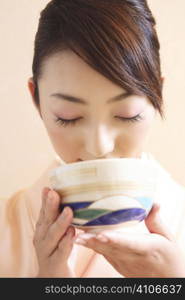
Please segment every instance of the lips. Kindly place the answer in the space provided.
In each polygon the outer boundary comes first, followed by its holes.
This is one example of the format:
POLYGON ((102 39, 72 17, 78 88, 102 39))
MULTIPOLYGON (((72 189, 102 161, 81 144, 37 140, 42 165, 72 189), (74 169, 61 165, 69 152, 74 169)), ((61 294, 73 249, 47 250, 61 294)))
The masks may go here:
MULTIPOLYGON (((107 157, 107 159, 110 158, 124 158, 122 157, 107 157)), ((79 161, 83 161, 85 160, 79 159, 78 158, 77 162, 79 161)), ((104 159, 106 159, 105 157, 104 159)))

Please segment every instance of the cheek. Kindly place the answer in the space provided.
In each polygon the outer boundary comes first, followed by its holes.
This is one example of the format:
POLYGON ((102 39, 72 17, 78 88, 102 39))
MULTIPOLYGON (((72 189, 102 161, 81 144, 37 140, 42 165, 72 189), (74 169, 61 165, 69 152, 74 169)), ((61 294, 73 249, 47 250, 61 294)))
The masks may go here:
POLYGON ((131 136, 129 137, 132 138, 137 142, 142 142, 148 134, 150 127, 147 121, 142 123, 134 129, 131 136))
POLYGON ((78 157, 78 148, 79 141, 78 137, 76 135, 74 130, 69 130, 65 128, 63 128, 58 125, 54 124, 54 125, 47 127, 48 134, 50 138, 50 140, 57 154, 67 163, 75 161, 78 157))
POLYGON ((130 125, 130 127, 125 128, 119 138, 119 148, 126 152, 131 153, 135 151, 142 150, 143 147, 145 143, 149 133, 149 128, 150 128, 149 124, 146 119, 146 121, 136 124, 130 125))
POLYGON ((128 136, 129 138, 133 143, 142 144, 146 141, 145 140, 148 136, 150 132, 150 130, 153 124, 154 118, 154 113, 155 113, 153 109, 152 108, 148 108, 148 110, 147 110, 143 121, 139 122, 139 123, 132 126, 131 125, 130 131, 130 133, 128 129, 128 136))

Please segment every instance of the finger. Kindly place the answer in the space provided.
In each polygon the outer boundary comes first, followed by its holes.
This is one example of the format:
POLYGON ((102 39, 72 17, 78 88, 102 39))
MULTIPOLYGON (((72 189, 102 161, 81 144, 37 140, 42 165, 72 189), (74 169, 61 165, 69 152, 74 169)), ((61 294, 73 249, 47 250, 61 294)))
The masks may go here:
POLYGON ((72 250, 73 244, 73 239, 75 235, 75 230, 72 226, 70 227, 69 227, 65 235, 61 240, 59 243, 56 251, 55 254, 54 254, 58 261, 60 261, 61 259, 62 262, 67 261, 72 250))
POLYGON ((79 244, 91 249, 97 252, 98 253, 105 255, 110 253, 111 242, 108 236, 106 236, 102 234, 97 234, 99 235, 88 233, 84 233, 86 234, 82 234, 78 235, 74 241, 77 244, 79 244))
POLYGON ((145 220, 145 223, 150 233, 154 233, 159 234, 170 240, 174 240, 174 236, 173 235, 170 231, 168 227, 165 225, 160 216, 160 205, 157 203, 155 203, 152 208, 149 214, 145 220))
POLYGON ((42 201, 42 203, 39 216, 37 223, 37 225, 40 225, 42 222, 44 214, 44 211, 46 203, 47 196, 50 190, 50 188, 46 187, 44 187, 42 191, 42 197, 41 195, 42 201))
POLYGON ((49 193, 50 189, 51 188, 45 187, 44 187, 42 191, 41 196, 42 202, 40 211, 38 219, 35 225, 35 230, 33 239, 33 243, 37 251, 40 242, 43 238, 43 232, 42 227, 44 218, 44 214, 46 202, 47 194, 49 193))
POLYGON ((46 199, 48 194, 51 189, 48 187, 44 187, 42 191, 42 199, 46 199))
POLYGON ((117 232, 107 230, 102 232, 103 233, 95 234, 87 233, 78 235, 75 240, 75 243, 80 244, 97 252, 105 256, 105 255, 112 256, 112 257, 121 251, 125 254, 132 252, 137 253, 141 253, 145 250, 144 249, 143 245, 140 240, 140 237, 137 236, 139 235, 134 233, 127 235, 129 234, 123 234, 123 232, 117 232))
POLYGON ((57 248, 60 241, 64 236, 65 235, 67 230, 71 223, 73 218, 73 213, 70 207, 65 207, 61 214, 60 214, 56 220, 49 228, 46 234, 44 241, 46 246, 45 245, 46 251, 50 254, 48 255, 52 255, 53 253, 57 248))
POLYGON ((44 239, 49 226, 52 221, 52 216, 54 221, 56 219, 55 215, 59 214, 59 195, 54 191, 47 187, 45 187, 42 191, 42 206, 41 208, 39 217, 37 222, 36 225, 34 240, 34 244, 36 244, 40 241, 44 239), (51 197, 49 199, 49 195, 53 197, 51 197), (54 194, 54 198, 53 196, 54 194), (56 198, 57 196, 57 200, 56 198), (57 212, 58 209, 58 213, 57 212))
POLYGON ((35 228, 36 234, 40 235, 40 228, 43 222, 44 218, 44 213, 46 202, 47 194, 49 193, 50 189, 51 188, 46 187, 44 188, 43 188, 41 196, 42 200, 42 202, 40 211, 38 219, 36 223, 35 228))
POLYGON ((42 231, 44 239, 46 234, 49 228, 56 220, 59 214, 60 197, 57 192, 53 191, 55 190, 50 190, 48 194, 44 208, 44 217, 42 225, 42 231))

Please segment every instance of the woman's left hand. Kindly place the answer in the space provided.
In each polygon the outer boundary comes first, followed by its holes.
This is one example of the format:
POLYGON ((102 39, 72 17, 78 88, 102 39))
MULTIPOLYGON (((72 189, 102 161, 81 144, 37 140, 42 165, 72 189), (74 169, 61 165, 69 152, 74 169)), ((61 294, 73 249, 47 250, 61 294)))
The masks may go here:
POLYGON ((159 215, 159 204, 154 204, 154 205, 145 221, 145 223, 150 233, 143 234, 133 233, 131 234, 127 232, 105 231, 100 234, 95 234, 85 233, 78 236, 75 242, 92 249, 98 253, 103 255, 112 266, 121 274, 125 277, 185 277, 185 259, 183 254, 173 236, 163 223, 159 215))

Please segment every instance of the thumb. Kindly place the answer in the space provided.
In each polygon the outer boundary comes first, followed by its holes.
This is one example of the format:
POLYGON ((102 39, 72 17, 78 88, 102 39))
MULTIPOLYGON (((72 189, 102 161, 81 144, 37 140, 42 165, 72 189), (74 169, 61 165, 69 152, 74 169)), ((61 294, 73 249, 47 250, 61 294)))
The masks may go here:
POLYGON ((168 228, 163 222, 160 216, 160 206, 158 203, 154 203, 154 204, 149 214, 145 220, 146 227, 147 227, 150 233, 154 233, 159 234, 165 237, 170 240, 173 240, 174 238, 172 234, 168 228))

